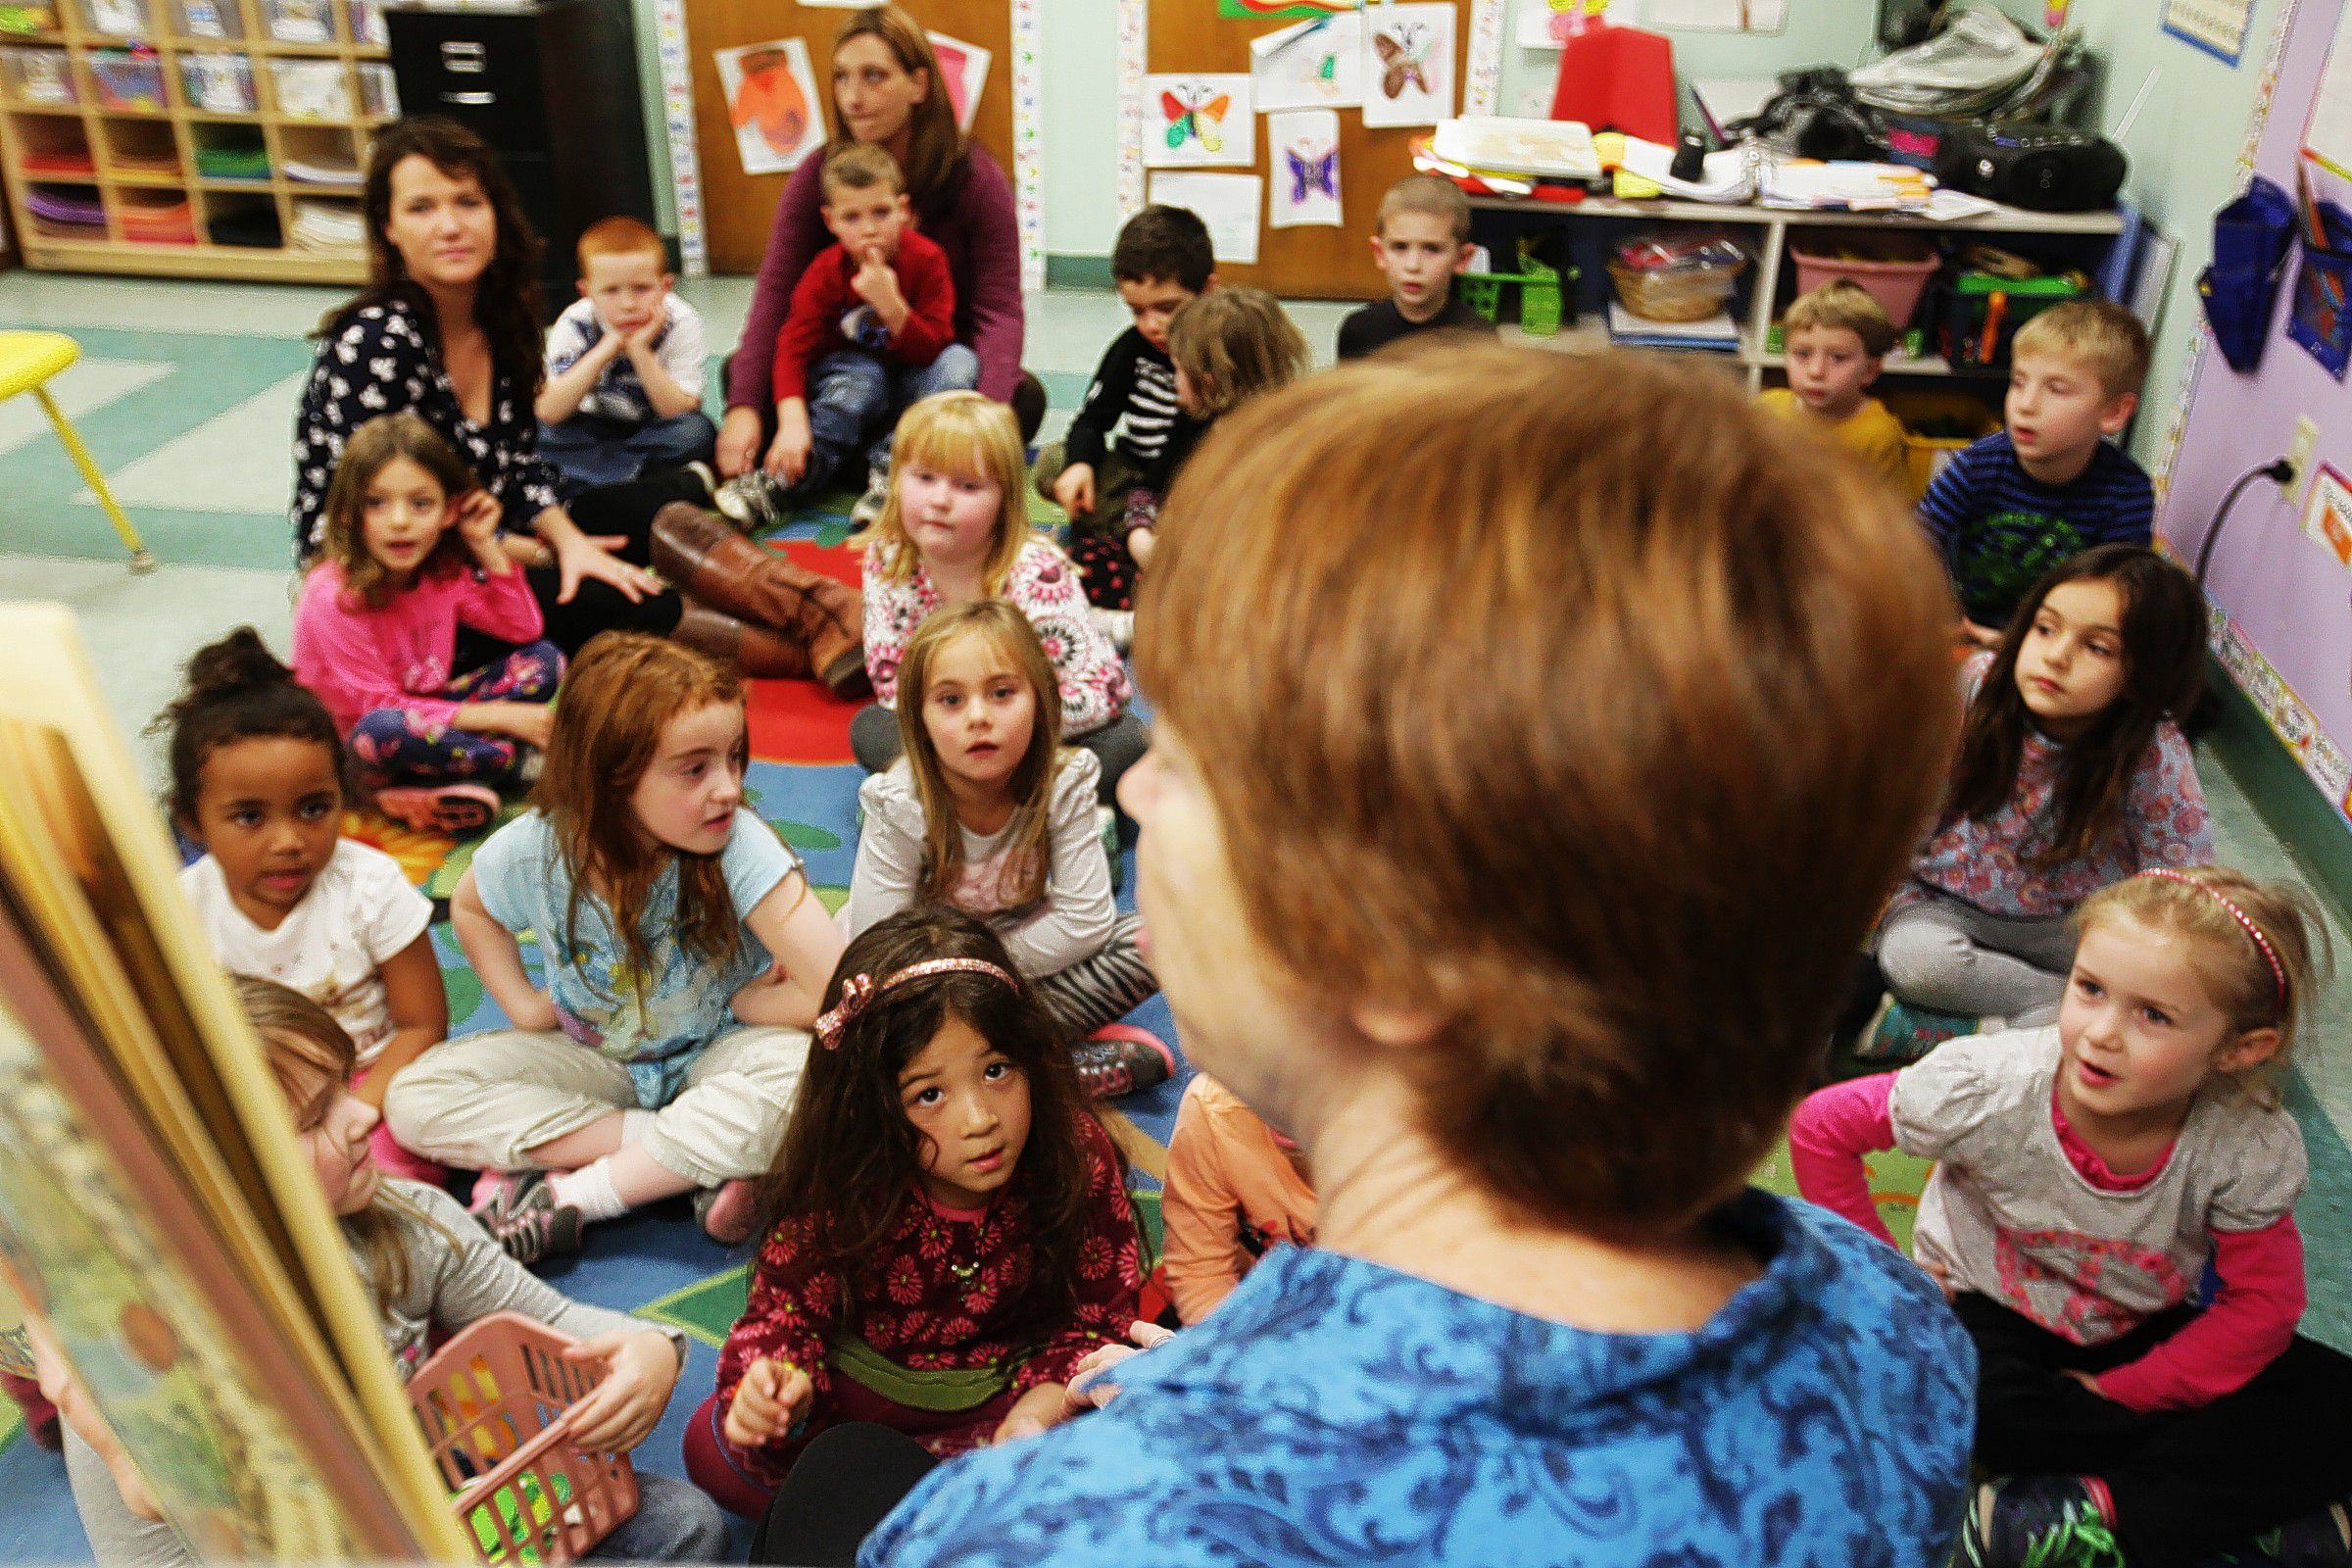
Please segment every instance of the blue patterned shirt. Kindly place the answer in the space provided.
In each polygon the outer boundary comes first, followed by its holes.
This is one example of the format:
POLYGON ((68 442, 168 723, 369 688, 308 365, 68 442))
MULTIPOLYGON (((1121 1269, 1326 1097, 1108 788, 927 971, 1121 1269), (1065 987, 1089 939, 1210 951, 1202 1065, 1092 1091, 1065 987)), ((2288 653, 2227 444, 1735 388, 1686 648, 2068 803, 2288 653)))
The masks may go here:
POLYGON ((1936 475, 1918 510, 1950 571, 1956 594, 1971 620, 2001 628, 2034 582, 2052 566, 2095 545, 2110 543, 2149 544, 2154 506, 2151 480, 2137 463, 2112 442, 2100 441, 2083 472, 2065 485, 2048 485, 2027 473, 2005 429, 1983 438, 1954 456, 1936 475))
POLYGON ((1974 1348, 1928 1277, 1897 1253, 1828 1212, 1751 1191, 1723 1211, 1723 1228, 1768 1263, 1696 1333, 1617 1336, 1556 1325, 1339 1253, 1278 1249, 1201 1324, 1116 1369, 1122 1393, 1108 1407, 1040 1437, 955 1460, 929 1475, 864 1543, 860 1568, 1010 1565, 1435 1565, 1685 1568, 1911 1568, 1944 1559, 1960 1514, 1973 1425, 1974 1348))

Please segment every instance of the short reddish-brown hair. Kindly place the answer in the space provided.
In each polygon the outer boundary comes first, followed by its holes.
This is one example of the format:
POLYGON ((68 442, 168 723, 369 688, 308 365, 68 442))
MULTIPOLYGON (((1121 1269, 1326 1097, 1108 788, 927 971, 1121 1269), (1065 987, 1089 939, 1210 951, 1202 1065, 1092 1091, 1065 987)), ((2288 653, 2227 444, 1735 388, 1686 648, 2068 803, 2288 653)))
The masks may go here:
POLYGON ((1218 421, 1173 490, 1139 607, 1138 669, 1147 688, 1199 760, 1256 945, 1308 1006, 1435 1009, 1446 1021, 1418 1081, 1425 1128, 1470 1178, 1523 1212, 1598 1235, 1641 1235, 1688 1224, 1750 1176, 1818 1068, 1830 1020, 1861 938, 1904 867, 1944 781, 1958 713, 1946 579, 1913 518, 1825 442, 1758 410, 1718 372, 1654 359, 1450 346, 1322 373, 1256 399, 1218 421))
POLYGON ((589 263, 594 257, 621 255, 649 255, 662 270, 667 270, 667 252, 660 234, 641 220, 627 216, 614 216, 593 222, 582 232, 576 244, 575 253, 581 276, 586 276, 589 263))

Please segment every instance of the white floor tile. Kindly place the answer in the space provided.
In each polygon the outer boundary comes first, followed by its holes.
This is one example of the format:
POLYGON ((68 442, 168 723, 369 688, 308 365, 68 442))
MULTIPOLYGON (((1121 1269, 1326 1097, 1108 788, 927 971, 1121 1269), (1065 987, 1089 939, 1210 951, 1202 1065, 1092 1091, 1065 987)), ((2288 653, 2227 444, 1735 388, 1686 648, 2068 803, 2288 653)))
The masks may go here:
MULTIPOLYGON (((109 483, 124 506, 247 514, 283 513, 293 489, 292 433, 295 412, 308 369, 270 386, 110 474, 109 483)), ((86 502, 92 499, 85 490, 75 500, 86 502)))
MULTIPOLYGON (((89 413, 156 381, 172 372, 170 363, 114 359, 84 358, 51 379, 48 386, 68 420, 77 423, 89 413)), ((28 393, 0 404, 0 455, 7 455, 34 441, 55 441, 54 432, 37 399, 28 393)))

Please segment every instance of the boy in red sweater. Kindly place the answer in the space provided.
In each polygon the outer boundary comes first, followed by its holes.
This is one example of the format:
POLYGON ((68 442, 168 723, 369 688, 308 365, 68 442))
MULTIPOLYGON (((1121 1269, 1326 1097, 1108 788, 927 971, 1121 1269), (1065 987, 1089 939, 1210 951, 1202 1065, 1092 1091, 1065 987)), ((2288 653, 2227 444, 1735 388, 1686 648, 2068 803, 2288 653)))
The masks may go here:
POLYGON ((867 450, 870 485, 853 514, 861 526, 880 511, 898 415, 932 393, 976 387, 980 366, 972 349, 954 341, 955 289, 944 251, 913 228, 903 173, 888 152, 875 144, 857 144, 829 153, 822 172, 823 220, 837 242, 812 258, 797 285, 773 353, 779 464, 753 470, 719 487, 718 510, 746 528, 774 522, 801 501, 822 492, 878 426, 880 435, 867 450))

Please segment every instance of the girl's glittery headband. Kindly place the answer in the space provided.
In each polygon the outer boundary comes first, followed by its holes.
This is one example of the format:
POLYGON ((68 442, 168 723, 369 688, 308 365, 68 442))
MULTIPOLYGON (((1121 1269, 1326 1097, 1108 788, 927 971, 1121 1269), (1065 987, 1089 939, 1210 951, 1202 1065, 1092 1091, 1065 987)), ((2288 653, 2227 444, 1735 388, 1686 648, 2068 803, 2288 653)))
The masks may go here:
POLYGON ((1018 992, 1019 982, 1004 969, 983 959, 952 957, 920 961, 877 981, 873 975, 861 972, 852 976, 844 983, 837 1003, 815 1021, 815 1036, 825 1050, 838 1049, 847 1026, 868 1005, 891 989, 917 979, 948 973, 970 973, 993 977, 1018 992))

